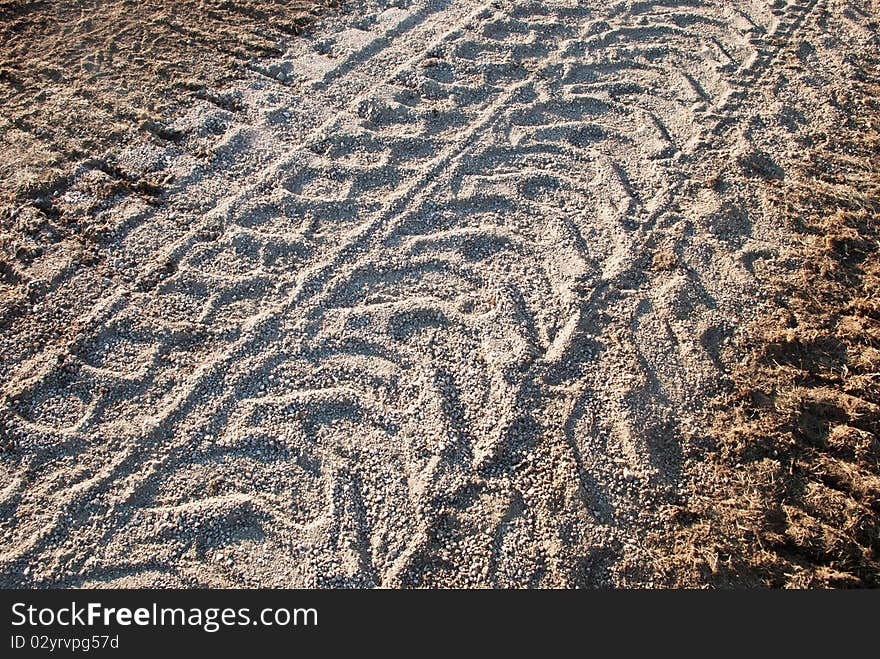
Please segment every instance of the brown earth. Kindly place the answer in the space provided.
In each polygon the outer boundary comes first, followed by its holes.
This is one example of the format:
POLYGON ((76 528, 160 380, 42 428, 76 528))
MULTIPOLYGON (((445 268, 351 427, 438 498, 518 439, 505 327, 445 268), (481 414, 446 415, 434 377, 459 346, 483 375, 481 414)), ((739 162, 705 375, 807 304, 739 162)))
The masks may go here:
POLYGON ((254 58, 280 53, 283 39, 301 33, 329 3, 309 0, 263 0, 259 2, 238 2, 226 0, 85 0, 1 0, 0 9, 0 203, 8 204, 34 198, 61 185, 74 162, 99 156, 138 130, 163 139, 175 139, 164 125, 164 120, 174 108, 240 74, 254 58))
MULTIPOLYGON (((767 183, 780 221, 800 237, 800 246, 789 255, 803 263, 801 268, 774 279, 776 312, 755 322, 740 347, 730 391, 717 398, 705 420, 711 435, 710 468, 691 483, 689 504, 677 511, 678 528, 671 544, 673 555, 664 566, 678 586, 873 587, 880 585, 880 317, 880 62, 873 59, 859 63, 855 84, 846 96, 832 101, 849 120, 821 138, 785 180, 767 183)), ((664 553, 670 550, 669 537, 663 537, 664 553)))

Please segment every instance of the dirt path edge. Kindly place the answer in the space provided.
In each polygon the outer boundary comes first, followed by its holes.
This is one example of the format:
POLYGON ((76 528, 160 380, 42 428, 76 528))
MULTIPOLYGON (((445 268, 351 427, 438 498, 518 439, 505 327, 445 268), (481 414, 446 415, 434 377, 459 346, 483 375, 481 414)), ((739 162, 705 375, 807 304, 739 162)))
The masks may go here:
POLYGON ((709 469, 690 474, 688 503, 677 511, 674 531, 654 539, 663 547, 657 567, 672 585, 694 587, 878 587, 880 581, 880 295, 880 64, 875 57, 856 62, 856 75, 848 94, 834 101, 848 122, 829 129, 826 139, 804 155, 799 167, 783 181, 767 181, 768 191, 784 224, 802 239, 792 251, 803 267, 774 278, 776 312, 752 324, 738 348, 741 358, 731 371, 733 387, 708 406, 705 420, 711 445, 709 469))

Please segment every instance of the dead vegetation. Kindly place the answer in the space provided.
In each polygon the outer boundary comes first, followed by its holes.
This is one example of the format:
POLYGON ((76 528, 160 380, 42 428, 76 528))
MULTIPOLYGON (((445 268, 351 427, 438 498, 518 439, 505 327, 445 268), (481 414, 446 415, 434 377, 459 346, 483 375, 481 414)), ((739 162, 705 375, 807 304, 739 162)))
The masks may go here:
POLYGON ((875 587, 880 585, 880 269, 880 80, 876 61, 865 63, 849 96, 836 102, 849 120, 809 153, 799 169, 783 181, 768 181, 781 220, 801 236, 800 269, 777 281, 776 314, 753 327, 744 348, 746 357, 733 369, 733 392, 718 402, 711 414, 712 458, 708 472, 694 478, 688 505, 677 511, 672 558, 658 564, 676 586, 875 587))

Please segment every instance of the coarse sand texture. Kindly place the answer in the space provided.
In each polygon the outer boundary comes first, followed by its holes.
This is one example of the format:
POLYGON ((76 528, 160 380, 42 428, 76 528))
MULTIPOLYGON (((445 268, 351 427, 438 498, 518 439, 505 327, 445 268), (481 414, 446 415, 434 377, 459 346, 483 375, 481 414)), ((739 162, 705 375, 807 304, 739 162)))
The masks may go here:
MULTIPOLYGON (((0 584, 50 586, 522 587, 655 585, 654 555, 644 539, 668 523, 669 511, 681 502, 683 473, 704 459, 698 413, 725 381, 725 347, 768 305, 760 273, 788 266, 778 255, 791 238, 767 213, 763 189, 782 178, 810 131, 833 128, 833 86, 846 84, 847 55, 874 43, 877 25, 860 2, 735 0, 595 1, 362 0, 324 18, 310 34, 287 38, 282 54, 256 59, 247 73, 182 108, 161 133, 122 140, 104 160, 83 162, 51 201, 56 215, 88 208, 95 241, 38 252, 17 270, 31 298, 0 331, 0 426, 15 450, 0 453, 0 584), (94 191, 111 170, 162 183, 161 201, 150 189, 134 189, 96 205, 94 191), (808 63, 808 73, 787 74, 783 49, 808 63)), ((16 210, 22 223, 43 206, 16 210)))

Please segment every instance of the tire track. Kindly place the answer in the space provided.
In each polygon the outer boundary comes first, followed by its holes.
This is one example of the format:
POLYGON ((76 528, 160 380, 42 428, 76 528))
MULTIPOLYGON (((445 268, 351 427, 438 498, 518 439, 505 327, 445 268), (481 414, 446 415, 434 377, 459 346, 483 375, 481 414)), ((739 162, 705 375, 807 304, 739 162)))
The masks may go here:
POLYGON ((5 526, 7 571, 26 561, 44 560, 43 573, 82 583, 159 563, 178 566, 184 580, 200 580, 211 561, 224 583, 340 586, 469 584, 504 585, 594 585, 607 582, 638 533, 635 512, 648 500, 667 500, 671 470, 677 432, 663 415, 683 403, 665 389, 628 327, 630 297, 644 283, 644 256, 661 242, 694 168, 742 101, 742 88, 773 60, 768 39, 792 39, 812 5, 742 10, 696 2, 639 3, 493 2, 461 17, 468 4, 416 5, 399 24, 320 75, 313 88, 332 103, 336 86, 350 102, 263 170, 258 179, 225 198, 164 251, 137 281, 140 291, 107 297, 88 318, 81 338, 65 348, 78 362, 46 363, 16 382, 17 411, 35 454, 77 465, 72 486, 57 481, 57 471, 43 464, 30 491, 5 493, 4 503, 19 521, 5 526), (397 49, 410 29, 423 33, 385 59, 394 72, 377 85, 359 80, 379 53, 397 49), (66 428, 58 425, 58 407, 81 411, 66 428), (63 395, 73 387, 84 390, 79 404, 63 395))

